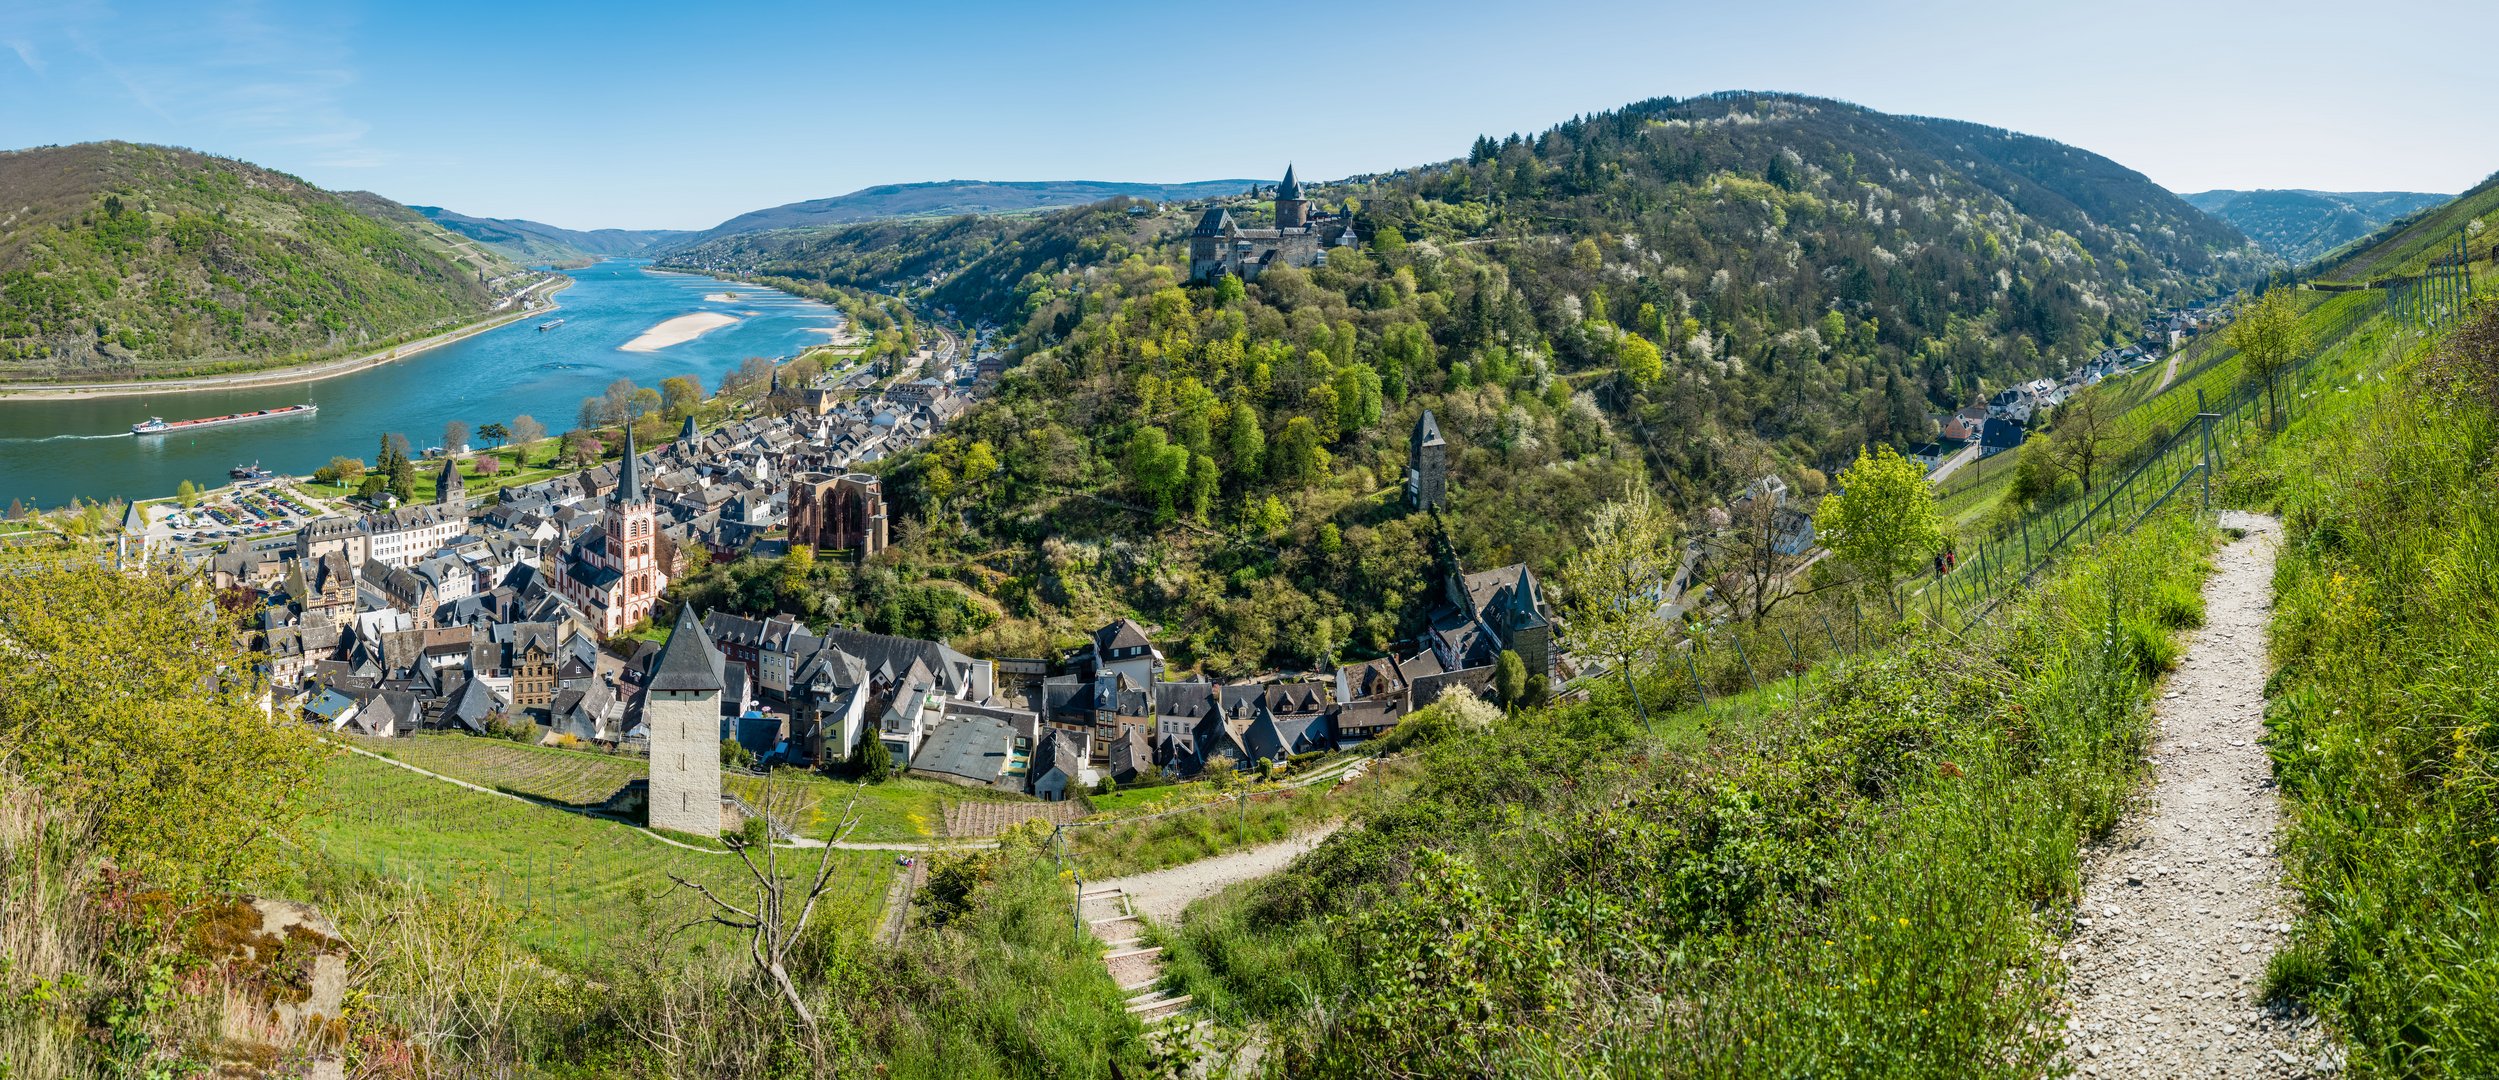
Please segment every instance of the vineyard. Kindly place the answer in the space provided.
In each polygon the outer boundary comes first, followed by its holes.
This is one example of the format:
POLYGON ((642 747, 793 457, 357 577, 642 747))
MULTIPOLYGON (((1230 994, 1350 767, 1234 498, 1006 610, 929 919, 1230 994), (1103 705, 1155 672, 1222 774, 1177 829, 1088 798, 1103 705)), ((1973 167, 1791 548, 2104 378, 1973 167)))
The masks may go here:
MULTIPOLYGON (((647 774, 647 762, 640 757, 546 747, 458 734, 424 734, 394 739, 350 738, 353 745, 425 770, 497 790, 576 807, 595 807, 628 783, 647 774)), ((950 836, 995 836, 995 830, 965 833, 948 822, 1011 823, 1032 815, 1021 808, 1049 806, 1016 794, 898 776, 879 784, 860 786, 815 775, 784 774, 815 792, 820 812, 807 834, 821 838, 839 819, 843 805, 856 795, 861 824, 849 839, 865 842, 911 842, 950 836), (997 813, 980 812, 994 805, 997 813)), ((764 784, 763 778, 732 773, 723 780, 726 791, 754 803, 764 784)))
MULTIPOLYGON (((726 933, 715 928, 675 929, 704 914, 699 901, 668 878, 677 873, 730 896, 750 895, 751 879, 737 857, 676 847, 627 826, 468 790, 369 758, 342 754, 330 765, 331 810, 310 822, 307 839, 334 868, 416 880, 440 895, 455 884, 479 890, 516 915, 519 938, 534 948, 587 956, 648 949, 663 942, 678 947, 727 945, 726 933)), ((835 852, 835 886, 820 914, 827 925, 864 930, 874 927, 895 871, 892 856, 873 852, 835 852)), ((818 851, 784 852, 783 870, 794 877, 813 872, 818 851)))

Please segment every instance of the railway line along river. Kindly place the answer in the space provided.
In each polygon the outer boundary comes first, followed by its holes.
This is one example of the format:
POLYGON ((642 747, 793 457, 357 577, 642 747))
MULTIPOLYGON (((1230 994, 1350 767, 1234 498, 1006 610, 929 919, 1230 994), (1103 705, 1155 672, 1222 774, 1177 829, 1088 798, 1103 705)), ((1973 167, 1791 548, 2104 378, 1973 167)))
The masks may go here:
POLYGON ((650 272, 641 260, 612 260, 570 272, 576 283, 555 296, 559 308, 384 365, 308 382, 239 389, 209 389, 90 399, 0 399, 0 509, 12 500, 50 509, 73 499, 168 497, 185 478, 207 487, 228 483, 229 468, 252 463, 289 475, 309 473, 337 454, 370 459, 384 433, 400 433, 418 448, 439 444, 446 421, 463 420, 472 429, 528 413, 554 434, 572 428, 582 400, 621 377, 649 387, 670 376, 693 375, 709 391, 747 356, 784 357, 822 343, 841 317, 833 306, 773 290, 696 276, 650 272), (132 436, 130 426, 158 416, 170 421, 253 411, 309 401, 319 404, 317 414, 220 426, 164 436, 132 436))

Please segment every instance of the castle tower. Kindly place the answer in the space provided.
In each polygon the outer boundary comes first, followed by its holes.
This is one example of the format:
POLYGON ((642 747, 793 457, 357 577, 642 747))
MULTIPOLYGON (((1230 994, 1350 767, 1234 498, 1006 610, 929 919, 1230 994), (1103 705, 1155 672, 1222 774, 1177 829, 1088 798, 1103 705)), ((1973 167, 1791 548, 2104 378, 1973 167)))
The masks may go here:
POLYGON ((682 606, 673 632, 653 666, 645 694, 643 715, 650 742, 648 825, 709 837, 724 831, 721 797, 720 742, 722 737, 719 703, 724 684, 724 662, 689 605, 682 606))
POLYGON ((667 580, 667 575, 659 569, 656 557, 656 504, 644 485, 633 435, 628 426, 617 488, 612 492, 603 515, 608 556, 605 562, 621 574, 614 614, 618 630, 648 617, 667 580))
POLYGON ((464 483, 459 471, 458 459, 446 453, 443 469, 438 478, 435 502, 439 505, 465 508, 464 483))
POLYGON ((1407 494, 1410 505, 1417 510, 1431 510, 1443 507, 1446 501, 1447 446, 1432 412, 1427 409, 1420 416, 1410 438, 1410 447, 1407 494))
POLYGON ((1308 223, 1308 204, 1295 177, 1293 168, 1288 163, 1288 169, 1276 190, 1275 201, 1275 215, 1278 229, 1289 229, 1306 227, 1308 223))

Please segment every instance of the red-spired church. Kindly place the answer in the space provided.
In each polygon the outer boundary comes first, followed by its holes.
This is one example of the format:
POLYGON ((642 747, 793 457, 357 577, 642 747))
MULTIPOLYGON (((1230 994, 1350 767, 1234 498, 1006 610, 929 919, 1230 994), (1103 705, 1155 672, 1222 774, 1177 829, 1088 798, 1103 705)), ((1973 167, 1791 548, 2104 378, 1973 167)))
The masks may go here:
POLYGON ((585 615, 594 629, 603 636, 614 636, 650 615, 668 580, 656 557, 659 543, 656 503, 645 488, 632 435, 628 429, 618 485, 606 500, 601 522, 585 531, 569 552, 557 580, 561 594, 585 615))

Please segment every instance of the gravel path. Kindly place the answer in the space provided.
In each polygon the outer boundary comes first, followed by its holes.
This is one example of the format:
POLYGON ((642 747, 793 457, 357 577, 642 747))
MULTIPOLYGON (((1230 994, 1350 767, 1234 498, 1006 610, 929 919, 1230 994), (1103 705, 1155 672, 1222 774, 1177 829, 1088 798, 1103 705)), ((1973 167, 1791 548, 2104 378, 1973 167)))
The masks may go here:
POLYGON ((1167 926, 1177 925, 1182 911, 1194 900, 1213 894, 1235 883, 1272 874, 1282 870, 1294 857, 1314 847, 1342 824, 1332 823, 1288 839, 1169 868, 1086 884, 1087 891, 1117 889, 1126 891, 1137 914, 1167 926))
POLYGON ((2259 998, 2266 962, 2288 934, 2291 917, 2274 843, 2281 814, 2269 759, 2260 744, 2268 672, 2265 642, 2279 524, 2270 518, 2228 512, 2221 523, 2248 533, 2221 550, 2205 590, 2206 626, 2191 635, 2184 660, 2156 704, 2151 758, 2156 780, 2114 840, 2085 855, 2085 891, 2065 955, 2070 965, 2067 1057, 2078 1073, 2095 1076, 2303 1076, 2333 1071, 2339 1060, 2307 1015, 2267 1008, 2259 998))

